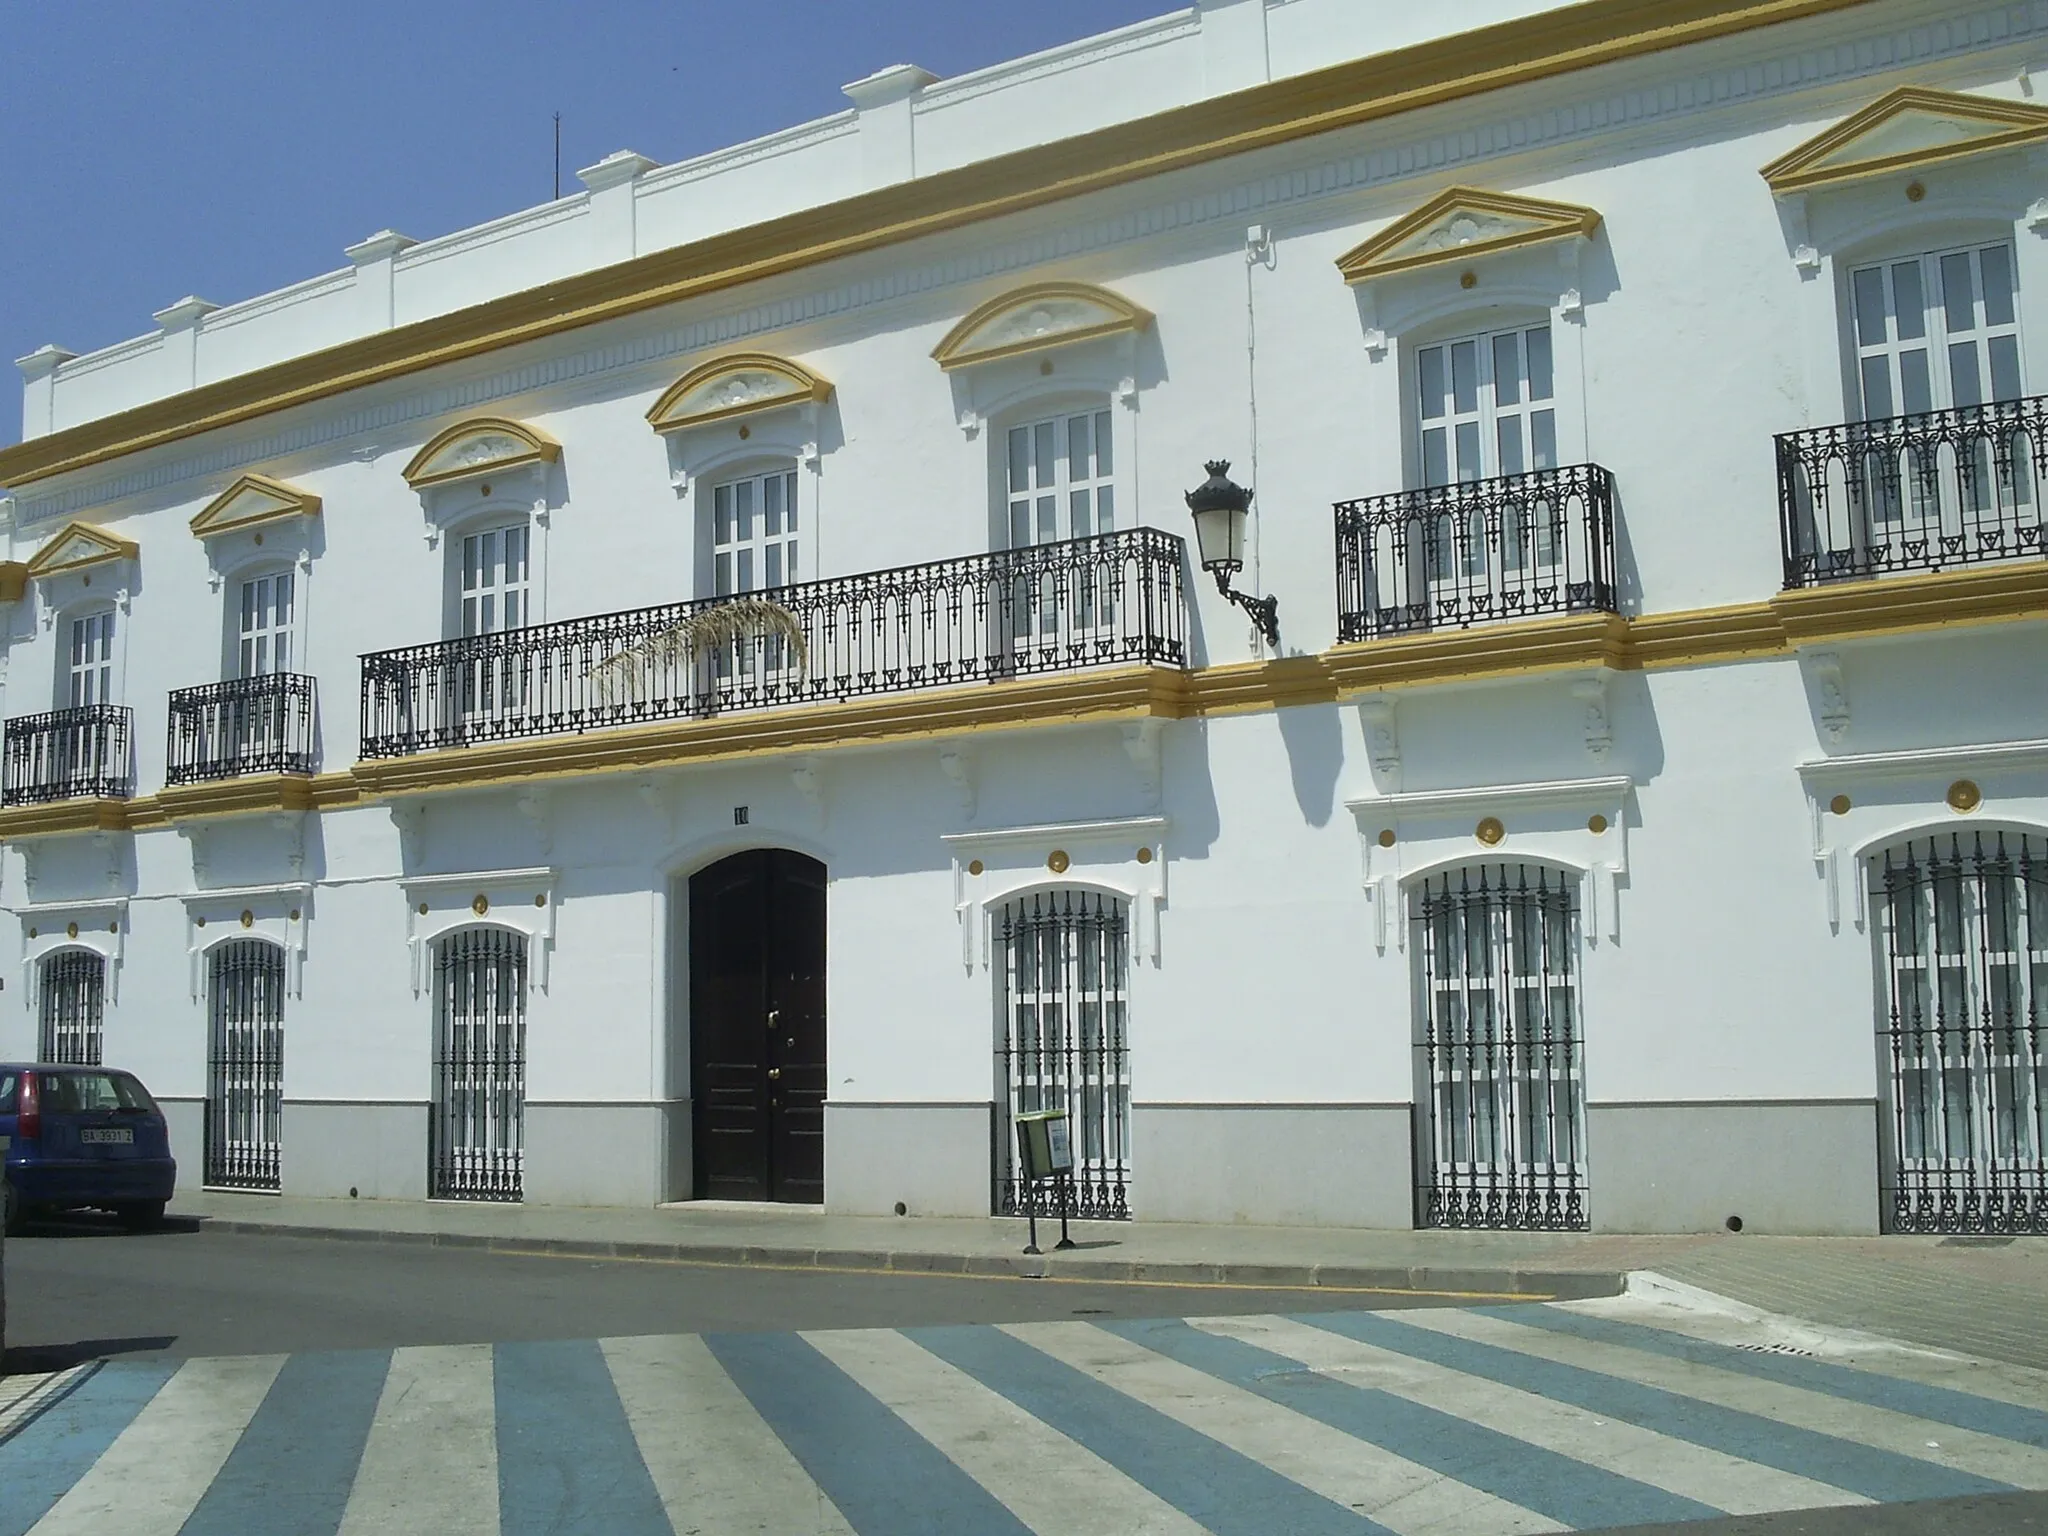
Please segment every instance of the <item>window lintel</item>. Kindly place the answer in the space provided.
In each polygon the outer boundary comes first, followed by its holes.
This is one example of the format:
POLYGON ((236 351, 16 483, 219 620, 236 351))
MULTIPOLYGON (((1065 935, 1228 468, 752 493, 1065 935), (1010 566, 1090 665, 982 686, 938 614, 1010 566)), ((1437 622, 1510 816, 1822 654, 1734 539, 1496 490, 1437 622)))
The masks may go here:
POLYGON ((1774 195, 1783 196, 1988 153, 2048 141, 2048 107, 1976 95, 1903 85, 1761 168, 1760 173, 1774 195))
POLYGON ((557 462, 562 447, 553 437, 531 426, 503 417, 477 417, 455 424, 430 439, 401 472, 410 487, 417 490, 539 464, 557 462))
POLYGON ((955 325, 930 354, 945 372, 1108 336, 1143 331, 1152 323, 1152 313, 1104 287, 1076 282, 1041 282, 1010 290, 979 305, 955 325))
POLYGON ((252 473, 242 476, 189 521, 190 532, 203 540, 280 521, 319 517, 322 498, 273 477, 252 473))
POLYGON ((661 395, 646 415, 655 432, 663 434, 797 404, 821 404, 833 393, 833 384, 791 359, 760 352, 737 352, 714 358, 692 369, 661 395))
POLYGON ((1343 280, 1354 285, 1451 262, 1457 262, 1550 242, 1589 239, 1601 224, 1601 214, 1591 207, 1454 185, 1336 259, 1343 280))

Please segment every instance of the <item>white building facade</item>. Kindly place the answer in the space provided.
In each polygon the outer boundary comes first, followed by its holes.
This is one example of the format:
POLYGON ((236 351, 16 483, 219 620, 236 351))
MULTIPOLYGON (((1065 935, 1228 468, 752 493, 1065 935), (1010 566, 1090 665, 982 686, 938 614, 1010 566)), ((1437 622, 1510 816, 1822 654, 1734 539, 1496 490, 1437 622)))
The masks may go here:
POLYGON ((25 358, 24 441, 0 452, 6 511, 1 1058, 103 1059, 136 1070, 168 1107, 185 1183, 314 1195, 637 1205, 692 1199, 812 1202, 860 1214, 1019 1211, 1013 1116, 1066 1109, 1083 1213, 1136 1219, 1807 1232, 2048 1230, 2048 113, 2027 70, 2048 45, 2048 5, 1977 0, 1605 0, 1549 14, 1529 0, 1409 8, 1347 0, 1205 0, 1193 9, 954 81, 900 66, 849 86, 850 111, 691 163, 609 156, 571 197, 439 241, 372 236, 336 272, 227 308, 187 298, 129 344, 25 358), (1275 646, 1202 565, 1185 499, 1217 460, 1254 495, 1230 589, 1279 601, 1275 646))

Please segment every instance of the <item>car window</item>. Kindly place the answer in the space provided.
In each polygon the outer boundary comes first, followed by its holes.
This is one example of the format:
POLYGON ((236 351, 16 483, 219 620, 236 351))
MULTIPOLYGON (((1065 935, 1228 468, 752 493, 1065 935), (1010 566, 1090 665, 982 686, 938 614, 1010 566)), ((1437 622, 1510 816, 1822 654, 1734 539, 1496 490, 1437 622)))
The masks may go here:
POLYGON ((19 1074, 11 1071, 0 1071, 0 1114, 14 1114, 18 1112, 18 1084, 19 1074))
POLYGON ((47 1075, 44 1088, 46 1108, 53 1113, 101 1113, 124 1109, 147 1109, 152 1107, 149 1097, 138 1081, 126 1074, 83 1072, 67 1072, 47 1075))

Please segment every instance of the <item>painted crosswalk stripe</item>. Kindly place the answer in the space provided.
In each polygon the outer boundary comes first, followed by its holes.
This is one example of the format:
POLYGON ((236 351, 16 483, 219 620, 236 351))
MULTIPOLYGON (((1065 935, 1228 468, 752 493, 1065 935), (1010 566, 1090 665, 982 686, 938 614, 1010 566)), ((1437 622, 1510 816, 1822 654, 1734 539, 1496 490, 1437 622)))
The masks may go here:
POLYGON ((283 1356, 247 1356, 185 1361, 71 1489, 31 1528, 34 1536, 175 1536, 213 1481, 284 1364, 283 1356))
MULTIPOLYGON (((1282 1318, 1248 1318, 1231 1320, 1195 1320, 1190 1329, 1197 1337, 1271 1352, 1263 1358, 1319 1373, 1310 1380, 1332 1404, 1346 1403, 1348 1390, 1377 1390, 1395 1401, 1394 1414, 1403 1422, 1420 1408, 1480 1428, 1559 1459, 1567 1469, 1575 1464, 1619 1480, 1615 1499, 1641 1499, 1632 1489, 1649 1488, 1701 1511, 1743 1513, 1861 1503, 1856 1495, 1562 1403, 1535 1396, 1493 1378, 1441 1367, 1282 1318)), ((1605 1525, 1635 1519, 1598 1506, 1582 1512, 1575 1525, 1605 1525)), ((1265 1367, 1277 1384, 1289 1375, 1265 1367)), ((1568 1488, 1581 1474, 1562 1473, 1568 1488)))
POLYGON ((706 1334, 704 1342, 738 1387, 860 1536, 1022 1536, 1028 1528, 969 1476, 803 1339, 786 1334, 706 1334))
POLYGON ((667 1518, 637 1446, 601 1351, 594 1341, 500 1343, 495 1347, 493 1366, 500 1522, 503 1536, 616 1536, 669 1535, 667 1518))
POLYGON ((1580 1366, 1701 1401, 1763 1415, 1774 1421, 1962 1471, 2017 1487, 2048 1488, 2048 1452, 1932 1419, 1921 1418, 1758 1377, 1623 1346, 1528 1326, 1522 1319, 1448 1311, 1406 1319, 1415 1326, 1580 1366))
POLYGON ((1461 1536, 1505 1536, 1565 1529, 1560 1522, 1498 1498, 1483 1489, 1321 1422, 1294 1409, 1086 1323, 1048 1323, 1019 1326, 1008 1330, 1044 1352, 1204 1436, 1404 1536, 1453 1532, 1461 1536))
POLYGON ((1204 1536, 1201 1526, 1091 1452, 899 1333, 880 1330, 805 1333, 808 1342, 944 1453, 1037 1533, 1060 1533, 1083 1530, 1112 1530, 1132 1536, 1204 1536))
POLYGON ((1903 1379, 1830 1362, 1739 1349, 1680 1332, 1553 1307, 1474 1309, 1482 1316, 1503 1316, 1529 1326, 1716 1367, 2041 1448, 2048 1448, 2048 1412, 1930 1383, 1903 1379))
POLYGON ((1025 1341, 1029 1324, 1014 1330, 961 1326, 905 1330, 907 1336, 1090 1450, 1218 1536, 1263 1536, 1282 1530, 1293 1536, 1366 1536, 1386 1528, 1206 1436, 1025 1341))
POLYGON ((328 1534, 339 1526, 390 1362, 388 1351, 353 1350, 295 1355, 286 1361, 254 1416, 180 1532, 180 1536, 250 1536, 273 1530, 328 1534))
POLYGON ((85 1474, 173 1374, 175 1361, 101 1365, 93 1374, 0 1444, 0 1536, 23 1536, 85 1474))
POLYGON ((385 1536, 404 1522, 441 1536, 500 1536, 492 1346, 483 1344, 394 1349, 339 1528, 339 1536, 385 1536))
POLYGON ((2008 1485, 1773 1421, 1769 1418, 1626 1381, 1575 1366, 1546 1361, 1405 1324, 1385 1315, 1351 1313, 1302 1316, 1298 1321, 1358 1341, 1511 1386, 1558 1403, 1568 1403, 1604 1418, 1619 1419, 1743 1459, 1885 1502, 2009 1491, 2008 1485))
POLYGON ((689 1335, 604 1340, 601 1347, 644 1462, 675 1530, 779 1536, 852 1536, 852 1528, 742 1394, 700 1339, 689 1335))

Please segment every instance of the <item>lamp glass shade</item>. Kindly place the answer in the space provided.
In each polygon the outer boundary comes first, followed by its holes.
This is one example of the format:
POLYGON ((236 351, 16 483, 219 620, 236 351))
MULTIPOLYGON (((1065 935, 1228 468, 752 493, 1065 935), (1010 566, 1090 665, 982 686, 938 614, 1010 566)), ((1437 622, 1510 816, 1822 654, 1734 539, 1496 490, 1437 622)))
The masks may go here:
POLYGON ((1242 568, 1246 513, 1243 507, 1209 507, 1193 512, 1200 560, 1204 569, 1214 570, 1220 567, 1242 568))

